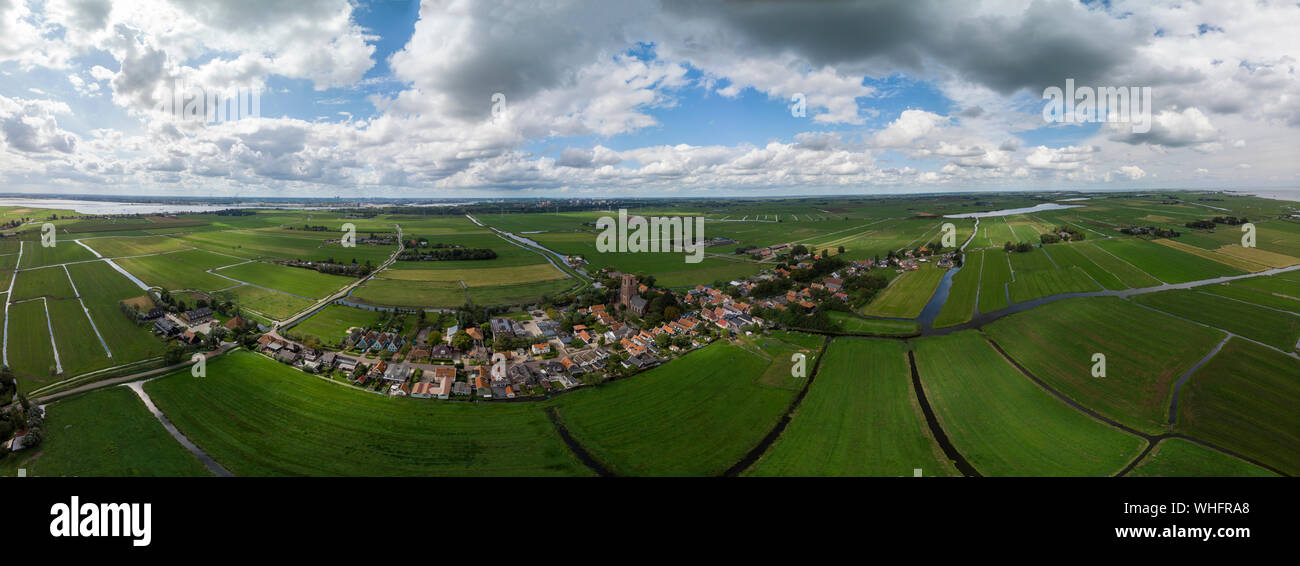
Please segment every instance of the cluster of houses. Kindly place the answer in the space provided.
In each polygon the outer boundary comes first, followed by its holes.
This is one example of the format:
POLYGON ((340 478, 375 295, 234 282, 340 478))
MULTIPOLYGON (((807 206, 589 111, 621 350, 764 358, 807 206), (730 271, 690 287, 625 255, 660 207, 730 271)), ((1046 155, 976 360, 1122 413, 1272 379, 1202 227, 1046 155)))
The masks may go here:
MULTIPOLYGON (((190 310, 177 314, 169 313, 161 308, 155 307, 138 315, 142 322, 152 322, 152 329, 154 333, 166 340, 173 339, 186 344, 196 344, 202 340, 201 336, 208 336, 216 326, 212 309, 208 307, 202 307, 190 310)), ((220 326, 228 330, 233 330, 243 324, 243 320, 238 317, 233 317, 220 326)))
POLYGON ((354 371, 359 362, 358 358, 329 351, 324 351, 306 347, 294 341, 276 337, 270 334, 264 334, 258 340, 258 349, 264 353, 283 363, 294 366, 313 373, 326 373, 337 370, 349 374, 354 371))
POLYGON ((355 348, 362 351, 374 352, 387 351, 391 353, 398 353, 406 343, 406 339, 396 333, 386 332, 365 331, 361 329, 353 329, 342 345, 342 349, 346 350, 355 348))

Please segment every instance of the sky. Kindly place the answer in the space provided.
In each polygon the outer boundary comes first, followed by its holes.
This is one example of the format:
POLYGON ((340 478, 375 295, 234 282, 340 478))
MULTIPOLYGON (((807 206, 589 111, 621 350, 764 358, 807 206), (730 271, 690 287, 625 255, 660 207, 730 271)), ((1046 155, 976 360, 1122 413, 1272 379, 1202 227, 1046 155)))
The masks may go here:
POLYGON ((895 2, 820 2, 384 0, 0 0, 0 193, 304 197, 526 197, 553 198, 755 196, 1004 190, 1300 187, 1300 75, 1300 3, 1243 1, 910 0, 895 2), (1044 111, 1046 88, 1066 89, 1067 79, 1080 86, 1150 92, 1147 129, 1133 121, 1064 121, 1044 111), (214 101, 243 92, 248 111, 218 118, 214 101))

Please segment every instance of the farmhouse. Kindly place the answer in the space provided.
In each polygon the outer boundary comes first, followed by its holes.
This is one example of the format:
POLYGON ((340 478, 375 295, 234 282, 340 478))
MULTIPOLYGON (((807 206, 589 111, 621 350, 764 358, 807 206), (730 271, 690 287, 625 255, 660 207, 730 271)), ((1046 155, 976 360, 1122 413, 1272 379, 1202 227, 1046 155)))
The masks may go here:
POLYGON ((185 322, 192 325, 201 323, 212 319, 213 313, 211 308, 207 307, 203 307, 187 311, 182 316, 185 322))

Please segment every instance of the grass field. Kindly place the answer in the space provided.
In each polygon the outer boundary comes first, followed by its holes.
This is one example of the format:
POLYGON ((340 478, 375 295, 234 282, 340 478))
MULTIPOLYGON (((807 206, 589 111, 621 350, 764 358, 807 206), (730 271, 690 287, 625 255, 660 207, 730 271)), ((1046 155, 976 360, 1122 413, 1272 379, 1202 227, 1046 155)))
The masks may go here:
POLYGON ((537 302, 544 295, 553 297, 574 288, 577 282, 572 279, 560 279, 555 280, 509 285, 473 287, 469 288, 469 297, 475 305, 500 305, 525 304, 537 302))
POLYGON ((963 266, 953 278, 952 284, 949 290, 949 294, 939 313, 933 322, 932 327, 939 328, 956 325, 970 321, 974 314, 978 297, 981 274, 985 252, 981 251, 974 251, 966 254, 963 266))
POLYGON ((1199 292, 1209 293, 1250 303, 1300 314, 1300 297, 1293 297, 1293 295, 1300 295, 1300 284, 1296 285, 1297 289, 1290 291, 1292 294, 1277 293, 1256 287, 1251 287, 1247 281, 1239 280, 1229 283, 1202 286, 1195 289, 1199 292))
POLYGON ((261 313, 273 319, 282 320, 311 306, 315 302, 298 296, 247 285, 242 285, 215 294, 216 297, 228 296, 241 307, 261 313))
POLYGON ((1180 438, 1168 438, 1161 441, 1127 476, 1134 477, 1276 477, 1276 474, 1245 461, 1180 438))
POLYGON ((945 476, 958 475, 931 436, 912 390, 905 343, 895 341, 849 338, 839 338, 832 342, 810 390, 787 429, 747 474, 758 476, 910 476, 917 467, 926 475, 945 476))
POLYGON ((1300 317, 1208 293, 1203 293, 1192 290, 1173 290, 1149 294, 1135 295, 1132 300, 1156 309, 1244 336, 1278 348, 1284 351, 1294 351, 1300 338, 1300 317))
POLYGON ((44 440, 36 449, 14 453, 0 460, 0 476, 14 477, 18 468, 24 468, 29 476, 101 476, 114 477, 137 476, 207 476, 208 472, 199 461, 170 436, 134 392, 124 387, 113 387, 61 401, 47 407, 44 440))
POLYGON ((373 324, 382 317, 382 313, 359 308, 330 304, 285 332, 287 334, 308 339, 314 338, 323 344, 338 345, 347 335, 348 329, 352 327, 365 327, 373 324))
POLYGON ((879 293, 863 310, 863 315, 912 319, 918 317, 939 285, 946 271, 927 264, 918 270, 905 272, 893 281, 891 285, 879 293))
POLYGON ((490 476, 531 475, 589 475, 589 471, 573 457, 537 404, 441 403, 418 399, 382 397, 313 377, 254 353, 236 351, 208 362, 207 377, 195 380, 186 371, 146 384, 146 389, 157 405, 182 432, 235 475, 424 476, 459 475, 490 476))
POLYGON ((353 291, 350 298, 356 301, 370 304, 413 307, 459 307, 467 302, 466 290, 457 282, 438 282, 383 279, 377 276, 353 291))
POLYGON ((59 233, 56 238, 55 246, 47 247, 41 245, 40 239, 26 241, 23 245, 23 253, 20 268, 29 268, 78 261, 95 260, 94 254, 77 243, 71 238, 59 233))
POLYGON ((919 324, 913 321, 907 321, 883 319, 869 319, 838 311, 829 311, 828 316, 841 332, 869 335, 890 336, 911 336, 919 333, 919 324))
POLYGON ((314 270, 259 262, 252 262, 214 271, 217 273, 241 281, 291 294, 314 299, 325 298, 355 280, 349 277, 321 273, 314 270))
POLYGON ((209 291, 226 288, 237 284, 227 279, 207 273, 206 270, 236 263, 240 260, 202 250, 189 250, 179 252, 116 260, 117 264, 150 286, 159 287, 167 290, 190 289, 209 291))
POLYGON ((1165 432, 1173 383, 1220 342, 1225 335, 1217 331, 1149 311, 1124 300, 1112 297, 1090 297, 1054 302, 998 320, 984 327, 984 331, 1012 357, 1037 377, 1084 406, 1123 424, 1153 434, 1165 432), (1093 353, 1102 353, 1106 358, 1106 378, 1094 378, 1091 373, 1093 353))
POLYGON ((957 448, 977 470, 987 476, 1105 476, 1115 474, 1140 453, 1145 441, 1087 417, 1037 386, 1006 361, 976 331, 963 331, 949 335, 916 340, 916 361, 928 399, 947 434, 957 448))
POLYGON ((1006 284, 1011 281, 1011 271, 1005 251, 995 248, 984 251, 984 257, 981 272, 981 282, 979 287, 978 310, 982 313, 993 312, 1009 306, 1007 295, 1006 284))
POLYGON ((569 430, 590 453, 613 472, 629 475, 686 476, 718 475, 736 463, 767 434, 787 408, 795 393, 787 389, 765 386, 758 381, 771 362, 760 355, 730 344, 718 343, 627 380, 616 381, 594 389, 569 393, 553 402, 569 430))
POLYGON ((27 391, 54 379, 51 375, 55 365, 53 348, 51 344, 45 307, 41 299, 21 303, 11 304, 8 311, 8 341, 6 347, 9 366, 19 374, 19 383, 20 391, 27 391))
POLYGON ((1076 251, 1113 276, 1125 286, 1132 288, 1139 288, 1159 285, 1160 281, 1133 265, 1125 261, 1090 242, 1069 245, 1076 251))
POLYGON ((1292 475, 1300 474, 1300 411, 1295 410, 1300 404, 1300 361, 1244 340, 1232 339, 1211 361, 1197 371, 1184 386, 1175 429, 1255 459, 1292 475))
MULTIPOLYGON (((116 365, 161 356, 164 350, 164 344, 153 335, 147 327, 140 327, 121 312, 117 302, 143 295, 144 291, 120 273, 104 262, 90 262, 67 266, 78 289, 82 294, 82 300, 94 319, 95 324, 113 355, 111 364, 116 365)), ((92 334, 80 338, 80 343, 87 348, 100 346, 92 334)))
MULTIPOLYGON (((1200 248, 1190 244, 1171 239, 1158 239, 1153 241, 1163 246, 1205 259, 1213 261, 1237 269, 1248 272, 1258 272, 1269 268, 1269 265, 1248 259, 1241 253, 1234 254, 1218 253, 1217 251, 1200 248)), ((1279 258, 1286 257, 1271 253, 1279 258)), ((1262 252, 1263 255, 1269 252, 1262 252)))
POLYGON ((49 267, 40 269, 25 270, 18 272, 13 287, 13 296, 10 301, 17 301, 44 296, 53 299, 62 299, 75 297, 72 286, 69 282, 67 272, 61 267, 49 267))
POLYGON ((1012 302, 1018 303, 1053 295, 1079 292, 1100 291, 1101 287, 1094 281, 1079 267, 1072 266, 1064 269, 1023 271, 1017 271, 1015 280, 1008 287, 1012 302))
POLYGON ((178 251, 192 247, 183 240, 170 236, 147 236, 145 237, 104 237, 82 238, 81 241, 105 257, 113 258, 127 256, 132 256, 156 253, 178 251))
POLYGON ((1207 259, 1193 255, 1149 241, 1135 238, 1124 238, 1098 241, 1094 243, 1166 283, 1178 283, 1224 276, 1242 274, 1244 271, 1207 259))
POLYGON ((1115 275, 1101 267, 1080 252, 1078 245, 1053 245, 1045 247, 1044 251, 1051 256, 1060 269, 1077 268, 1087 273, 1089 277, 1104 288, 1114 290, 1127 288, 1115 275))
POLYGON ((422 281, 440 281, 447 282, 464 281, 468 287, 491 286, 566 278, 566 274, 548 263, 521 266, 450 270, 446 269, 415 269, 411 268, 389 269, 383 272, 382 276, 387 279, 422 281))

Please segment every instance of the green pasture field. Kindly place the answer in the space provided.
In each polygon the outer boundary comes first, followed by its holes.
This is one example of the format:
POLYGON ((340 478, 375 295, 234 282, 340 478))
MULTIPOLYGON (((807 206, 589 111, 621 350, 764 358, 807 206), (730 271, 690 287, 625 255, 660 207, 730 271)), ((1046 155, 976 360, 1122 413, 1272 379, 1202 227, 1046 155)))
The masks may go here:
POLYGON ((50 247, 42 247, 38 231, 36 240, 28 240, 23 243, 20 268, 30 268, 77 261, 86 261, 96 259, 93 253, 78 244, 70 237, 66 237, 61 233, 57 233, 55 245, 50 247))
POLYGON ((1089 297, 1054 302, 1000 319, 984 327, 984 331, 1012 357, 1035 376, 1078 403, 1127 426, 1153 434, 1165 433, 1174 382, 1215 347, 1225 336, 1220 332, 1153 312, 1116 297, 1089 297), (1092 377, 1093 353, 1106 355, 1106 377, 1092 377))
POLYGON ((57 379, 51 375, 55 365, 53 348, 50 338, 45 307, 40 299, 21 303, 10 304, 8 311, 8 341, 6 345, 9 367, 18 374, 19 391, 28 391, 57 379))
MULTIPOLYGON (((423 237, 429 240, 430 244, 449 244, 471 249, 491 249, 497 254, 496 258, 488 260, 422 261, 398 261, 393 264, 393 268, 400 269, 427 270, 445 270, 452 271, 548 264, 542 253, 510 241, 491 232, 449 234, 445 235, 412 233, 408 231, 405 235, 407 240, 423 237)), ((416 248, 428 250, 433 248, 416 248)))
POLYGON ((909 319, 918 317, 938 287, 946 271, 925 263, 919 270, 904 272, 891 285, 880 292, 862 311, 866 315, 909 319))
POLYGON ((919 333, 919 324, 913 321, 882 319, 870 319, 838 311, 828 311, 828 316, 840 331, 848 333, 857 333, 870 335, 891 336, 910 336, 919 333))
POLYGON ((220 297, 228 297, 240 306, 263 314, 268 317, 278 320, 283 320, 310 307, 315 301, 292 295, 247 285, 242 285, 214 294, 220 297))
POLYGON ((1098 247, 1092 242, 1085 242, 1068 245, 1073 249, 1091 261, 1100 268, 1111 274, 1124 285, 1131 288, 1140 288, 1160 285, 1160 281, 1133 265, 1098 247))
POLYGON ((1181 438, 1166 438, 1156 445, 1152 450, 1127 476, 1134 477, 1277 477, 1274 473, 1240 459, 1194 443, 1181 438))
POLYGON ((1231 283, 1235 286, 1240 286, 1267 293, 1300 299, 1300 273, 1290 272, 1271 276, 1255 277, 1236 280, 1231 283))
POLYGON ((72 298, 76 296, 63 267, 48 267, 37 269, 29 269, 18 272, 13 287, 13 295, 10 300, 17 301, 44 296, 53 299, 72 298))
POLYGON ((467 302, 466 290, 457 282, 442 282, 395 280, 386 279, 376 276, 354 290, 349 298, 355 301, 375 305, 411 307, 459 307, 467 302))
POLYGON ((1080 252, 1078 245, 1050 245, 1043 248, 1045 252, 1054 260, 1059 269, 1077 268, 1083 271, 1094 281, 1106 289, 1117 290, 1128 288, 1115 275, 1101 267, 1080 252))
POLYGON ((421 281, 464 281, 470 287, 500 285, 567 278, 566 274, 550 264, 545 262, 537 264, 508 267, 492 267, 480 269, 462 269, 458 270, 436 269, 389 269, 384 271, 382 276, 387 279, 421 281))
POLYGON ((1213 359, 1193 374, 1182 390, 1175 429, 1179 431, 1255 459, 1291 475, 1300 474, 1300 411, 1295 410, 1300 404, 1300 361, 1244 340, 1232 339, 1213 359))
POLYGON ((258 262, 234 265, 214 272, 241 281, 291 294, 314 299, 324 298, 353 282, 353 278, 343 276, 326 274, 310 269, 258 262))
POLYGON ((339 305, 329 305, 282 333, 305 339, 317 339, 321 344, 336 346, 347 336, 349 327, 367 327, 373 325, 385 314, 364 309, 339 305))
POLYGON ((1081 413, 1036 385, 1005 360, 975 331, 963 331, 949 335, 916 340, 916 361, 927 397, 945 431, 956 447, 975 468, 986 476, 1106 476, 1115 474, 1140 453, 1145 443, 1142 439, 1106 425, 1081 413))
MULTIPOLYGON (((1253 304, 1300 314, 1300 298, 1292 298, 1286 295, 1276 294, 1252 288, 1247 286, 1239 285, 1239 280, 1235 282, 1201 286, 1194 289, 1199 292, 1207 293, 1247 302, 1253 304)), ((1297 289, 1296 295, 1300 295, 1300 289, 1297 289)))
POLYGON ((927 476, 950 476, 959 475, 931 436, 912 390, 905 343, 897 341, 850 338, 839 338, 833 341, 809 391, 786 430, 747 474, 757 476, 910 476, 917 467, 927 476))
POLYGON ((1057 269, 1057 265, 1053 261, 1040 247, 1035 246, 1028 252, 1020 252, 1007 254, 1017 280, 1022 272, 1037 270, 1048 271, 1057 269))
POLYGON ((1137 302, 1165 312, 1196 321, 1265 343, 1285 351, 1294 351, 1300 338, 1300 318, 1288 313, 1276 311, 1207 293, 1202 293, 1191 290, 1173 290, 1155 293, 1136 295, 1132 299, 1137 302))
POLYGON ((655 275, 657 285, 669 287, 683 287, 735 279, 756 274, 764 266, 741 256, 734 256, 734 247, 705 248, 706 257, 699 263, 685 263, 685 252, 634 253, 600 252, 595 249, 597 232, 567 232, 529 235, 530 238, 542 245, 563 254, 583 256, 589 263, 588 271, 593 272, 604 267, 609 267, 625 273, 646 273, 655 275), (718 252, 726 259, 710 255, 718 252))
POLYGON ((792 370, 795 364, 792 356, 796 353, 801 353, 805 356, 806 370, 810 375, 820 355, 826 340, 821 336, 790 331, 774 331, 769 334, 759 334, 738 338, 738 345, 770 361, 769 367, 759 376, 758 383, 765 386, 796 391, 802 388, 806 382, 806 378, 794 377, 792 370))
POLYGON ((143 257, 114 260, 117 264, 148 285, 168 290, 191 289, 210 291, 231 287, 237 283, 206 272, 207 270, 238 263, 236 259, 202 250, 187 250, 178 252, 155 255, 143 257))
POLYGON ((201 463, 170 436, 134 392, 125 387, 113 387, 59 401, 47 407, 43 441, 37 449, 13 453, 0 459, 0 476, 15 477, 19 468, 25 469, 28 476, 64 477, 197 476, 210 475, 201 463))
POLYGON ((1080 292, 1100 291, 1101 287, 1083 270, 1075 266, 1071 266, 1065 269, 1049 270, 1018 271, 1014 274, 1016 278, 1008 287, 1012 302, 1018 303, 1053 295, 1080 292))
POLYGON ((978 309, 981 313, 993 312, 1008 307, 1007 285, 1011 280, 1011 271, 1005 251, 999 248, 993 248, 983 252, 984 257, 981 270, 981 282, 979 286, 978 309))
MULTIPOLYGON (((331 259, 345 263, 355 260, 360 264, 369 261, 375 266, 388 259, 395 250, 395 246, 378 246, 358 243, 355 247, 345 248, 339 243, 325 244, 324 240, 341 238, 342 232, 321 232, 269 230, 236 230, 216 232, 199 232, 178 236, 192 245, 201 248, 250 259, 297 259, 315 261, 327 261, 331 259)), ((358 231, 358 239, 365 238, 369 233, 358 231)))
POLYGON ((72 376, 113 365, 114 360, 108 357, 88 318, 79 301, 74 298, 64 300, 49 300, 47 305, 61 364, 65 375, 72 376))
POLYGON ((577 282, 572 279, 561 279, 512 285, 490 286, 474 286, 469 288, 469 297, 475 305, 508 305, 537 302, 542 295, 554 296, 565 293, 576 286, 577 282))
POLYGON ((89 246, 105 257, 113 258, 183 250, 193 247, 188 243, 173 236, 148 236, 146 237, 95 237, 81 238, 81 242, 89 246))
MULTIPOLYGON (((118 304, 122 300, 138 297, 146 293, 123 275, 104 262, 89 262, 67 266, 87 308, 90 312, 100 333, 112 353, 111 366, 162 356, 165 345, 151 333, 149 326, 138 326, 121 311, 118 304)), ((100 348, 100 344, 93 334, 80 338, 80 343, 86 347, 100 348)))
POLYGON ((1136 266, 1151 275, 1167 283, 1178 283, 1224 276, 1244 274, 1241 270, 1148 241, 1136 238, 1098 240, 1095 244, 1136 266))
POLYGON ((940 311, 934 320, 932 326, 938 328, 952 326, 970 321, 974 315, 979 292, 979 288, 985 253, 984 251, 973 251, 966 253, 963 266, 953 278, 952 284, 949 290, 949 294, 940 311))
POLYGON ((311 376, 255 353, 239 350, 208 361, 206 378, 194 379, 187 370, 148 383, 145 388, 158 406, 184 434, 234 474, 246 476, 528 476, 591 475, 568 450, 538 404, 451 403, 409 398, 388 398, 311 376))
POLYGON ((772 362, 762 356, 730 344, 717 343, 632 378, 611 382, 596 388, 568 393, 552 402, 572 435, 602 464, 616 473, 628 475, 679 476, 717 476, 741 460, 775 425, 794 397, 794 391, 762 385, 759 380, 772 362))

